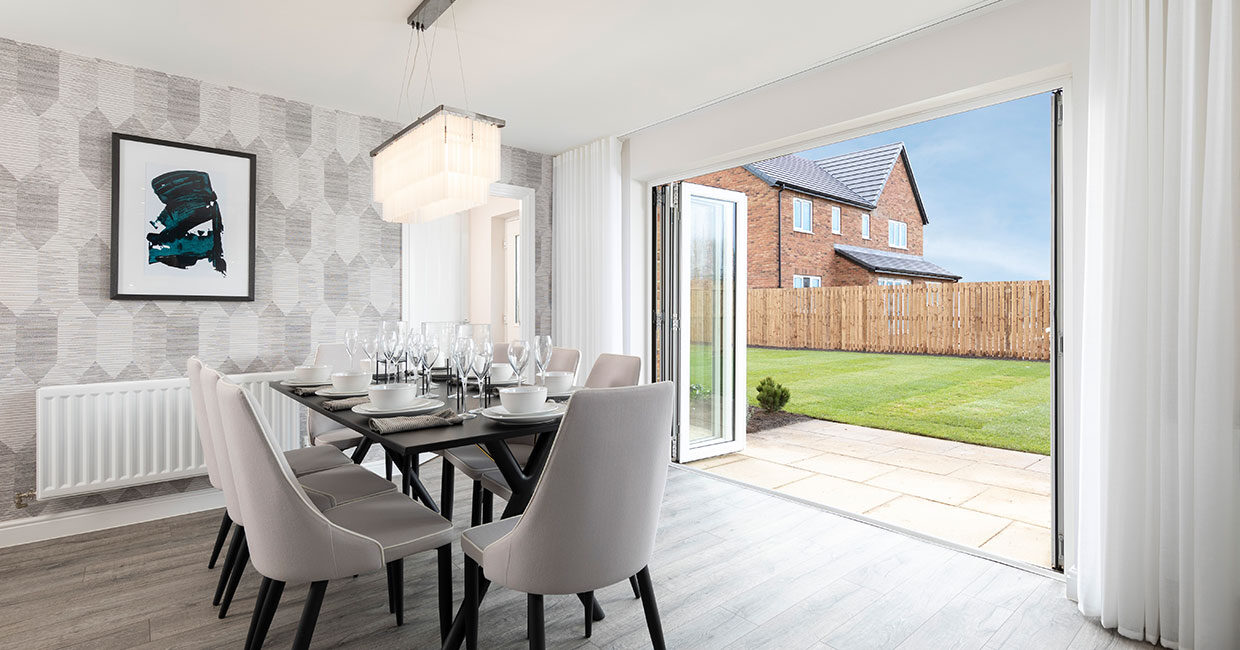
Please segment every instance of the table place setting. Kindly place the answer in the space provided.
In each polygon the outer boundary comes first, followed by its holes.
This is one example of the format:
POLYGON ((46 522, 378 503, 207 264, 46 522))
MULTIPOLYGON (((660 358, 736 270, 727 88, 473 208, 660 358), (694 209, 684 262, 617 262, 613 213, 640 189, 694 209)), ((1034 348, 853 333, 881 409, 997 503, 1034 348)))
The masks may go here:
POLYGON ((566 404, 547 401, 548 391, 547 386, 533 385, 499 389, 500 405, 479 409, 479 414, 495 422, 503 424, 526 424, 558 420, 567 410, 566 404))

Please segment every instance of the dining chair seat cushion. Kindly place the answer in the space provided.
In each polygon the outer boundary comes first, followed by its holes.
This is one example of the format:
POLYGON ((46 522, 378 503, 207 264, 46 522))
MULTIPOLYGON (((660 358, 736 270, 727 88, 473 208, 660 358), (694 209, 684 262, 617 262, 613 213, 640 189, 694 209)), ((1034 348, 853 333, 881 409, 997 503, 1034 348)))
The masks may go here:
MULTIPOLYGON (((473 481, 479 481, 486 472, 493 470, 499 470, 486 451, 476 445, 471 445, 442 451, 441 455, 463 474, 473 481)), ((520 465, 524 466, 532 453, 533 448, 531 444, 509 443, 509 447, 514 457, 520 465)))
POLYGON ((284 456, 295 476, 300 476, 336 467, 352 464, 350 459, 337 448, 333 446, 320 446, 294 449, 284 452, 284 456))
POLYGON ((316 434, 313 439, 315 446, 331 446, 341 450, 350 449, 359 445, 362 441, 364 437, 361 433, 347 428, 339 428, 316 434))
POLYGON ((391 482, 358 465, 350 464, 297 477, 300 484, 315 505, 319 505, 317 497, 325 498, 329 508, 336 507, 370 497, 390 492, 395 492, 396 486, 391 482))
POLYGON ((356 501, 326 511, 322 514, 334 524, 374 540, 380 544, 385 563, 419 552, 437 548, 450 543, 457 537, 452 524, 438 514, 397 491, 356 501))
POLYGON ((511 488, 498 468, 484 473, 480 480, 482 488, 507 501, 511 500, 512 496, 512 492, 511 488))
POLYGON ((486 548, 510 532, 520 520, 522 516, 515 516, 470 528, 461 534, 461 545, 465 554, 480 564, 483 562, 483 555, 486 548))

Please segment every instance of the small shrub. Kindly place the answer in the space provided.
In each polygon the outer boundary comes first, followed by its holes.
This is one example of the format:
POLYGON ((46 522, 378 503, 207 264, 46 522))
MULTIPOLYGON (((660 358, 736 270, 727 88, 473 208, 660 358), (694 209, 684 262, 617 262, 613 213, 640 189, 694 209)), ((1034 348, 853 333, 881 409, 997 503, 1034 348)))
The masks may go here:
POLYGON ((790 398, 790 391, 785 387, 773 381, 772 377, 766 377, 757 385, 757 399, 759 404, 768 412, 776 412, 782 409, 786 405, 790 398))

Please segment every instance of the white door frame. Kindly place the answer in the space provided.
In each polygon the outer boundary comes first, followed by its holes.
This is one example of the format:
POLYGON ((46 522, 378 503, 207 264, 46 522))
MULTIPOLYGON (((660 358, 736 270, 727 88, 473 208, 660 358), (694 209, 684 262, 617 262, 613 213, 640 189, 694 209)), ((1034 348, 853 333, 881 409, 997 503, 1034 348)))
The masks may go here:
POLYGON ((747 195, 741 192, 681 182, 679 199, 680 213, 677 219, 679 249, 676 253, 679 285, 677 311, 679 344, 678 348, 677 383, 679 406, 678 429, 676 433, 676 461, 682 463, 744 450, 747 416, 747 195), (691 350, 691 329, 690 249, 691 237, 687 235, 685 223, 688 217, 690 194, 734 204, 735 271, 734 278, 735 302, 733 328, 733 417, 731 438, 694 446, 689 435, 691 350))
MULTIPOLYGON (((533 333, 535 314, 534 300, 535 214, 535 190, 531 188, 501 183, 492 183, 489 196, 517 199, 520 203, 519 211, 521 244, 518 253, 520 257, 518 295, 520 306, 518 313, 524 331, 533 333)), ((411 257, 415 252, 410 243, 410 227, 406 223, 401 230, 401 318, 409 321, 411 312, 411 287, 408 271, 411 267, 411 257)))

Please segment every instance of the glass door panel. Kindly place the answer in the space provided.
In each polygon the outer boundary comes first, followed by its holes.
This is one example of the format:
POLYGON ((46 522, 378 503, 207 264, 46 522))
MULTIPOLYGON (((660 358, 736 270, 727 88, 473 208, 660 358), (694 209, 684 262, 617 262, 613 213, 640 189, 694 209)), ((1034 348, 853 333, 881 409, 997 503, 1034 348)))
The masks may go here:
POLYGON ((745 399, 745 246, 746 196, 740 193, 681 182, 679 201, 676 309, 674 324, 678 341, 677 377, 680 402, 676 450, 677 460, 684 462, 736 451, 744 447, 745 399))

